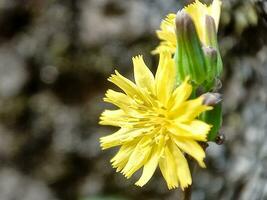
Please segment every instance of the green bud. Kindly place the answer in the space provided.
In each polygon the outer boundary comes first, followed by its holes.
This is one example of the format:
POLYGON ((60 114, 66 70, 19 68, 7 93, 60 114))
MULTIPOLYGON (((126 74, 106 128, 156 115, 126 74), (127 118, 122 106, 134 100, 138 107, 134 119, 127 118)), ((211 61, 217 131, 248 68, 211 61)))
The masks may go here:
POLYGON ((218 104, 222 101, 222 95, 219 93, 211 93, 209 92, 202 95, 204 97, 203 104, 209 106, 214 106, 218 104))
POLYGON ((189 14, 184 11, 177 12, 176 21, 177 47, 175 58, 178 71, 178 82, 182 82, 188 75, 194 84, 200 85, 206 80, 208 71, 207 69, 205 56, 202 47, 200 40, 198 35, 193 21, 189 14))
POLYGON ((207 75, 205 83, 203 85, 206 91, 210 91, 214 86, 215 82, 217 61, 218 60, 217 51, 215 48, 211 47, 203 47, 203 51, 205 56, 205 60, 207 68, 207 75))
POLYGON ((214 65, 213 69, 214 73, 213 76, 215 76, 219 77, 221 74, 223 66, 221 56, 219 52, 219 47, 217 37, 217 33, 216 26, 214 20, 211 16, 207 15, 206 16, 205 21, 206 35, 205 42, 206 40, 206 45, 213 48, 217 51, 217 61, 214 63, 212 64, 214 65))
POLYGON ((222 60, 219 51, 217 39, 217 33, 216 26, 214 20, 210 15, 206 15, 205 20, 205 37, 202 45, 193 20, 189 14, 184 11, 179 11, 176 16, 176 27, 177 43, 177 47, 175 55, 175 61, 177 68, 178 83, 182 82, 188 75, 197 88, 200 85, 205 88, 205 91, 210 91, 213 87, 215 83, 215 79, 221 75, 222 69, 222 60))
POLYGON ((207 111, 201 114, 199 118, 209 124, 213 126, 212 127, 208 135, 208 141, 215 141, 216 138, 221 127, 222 123, 222 105, 221 103, 222 99, 221 94, 217 93, 207 93, 202 96, 204 96, 204 100, 203 104, 211 106, 213 106, 213 110, 207 111))
POLYGON ((203 47, 203 51, 205 56, 205 59, 208 71, 207 76, 208 74, 208 81, 213 80, 216 75, 216 71, 217 59, 218 58, 217 54, 217 50, 215 48, 211 47, 203 47))

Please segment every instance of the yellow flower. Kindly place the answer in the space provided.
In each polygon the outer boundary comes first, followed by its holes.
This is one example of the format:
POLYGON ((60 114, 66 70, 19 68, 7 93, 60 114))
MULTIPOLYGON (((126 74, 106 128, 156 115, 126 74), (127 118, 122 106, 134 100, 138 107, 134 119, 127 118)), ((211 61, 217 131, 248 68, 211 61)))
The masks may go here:
POLYGON ((162 21, 160 27, 161 30, 156 31, 158 37, 161 41, 159 46, 153 51, 152 52, 153 54, 157 54, 161 52, 168 51, 172 53, 175 53, 177 44, 175 22, 176 14, 170 13, 172 14, 168 14, 166 18, 163 20, 162 21))
MULTIPOLYGON (((207 6, 206 4, 202 4, 199 0, 196 0, 195 2, 185 7, 183 10, 191 16, 194 22, 199 38, 204 45, 208 44, 207 43, 207 39, 206 35, 208 34, 205 26, 206 22, 206 15, 207 15, 211 16, 214 20, 216 27, 217 31, 218 29, 219 21, 220 17, 221 5, 221 1, 219 0, 214 0, 211 5, 207 6)), ((176 49, 177 42, 176 37, 176 29, 175 22, 176 14, 169 14, 162 22, 160 28, 161 29, 157 31, 158 38, 163 41, 160 44, 152 53, 156 54, 160 52, 168 50, 172 53, 175 53, 176 49)))
POLYGON ((175 88, 176 81, 175 72, 175 65, 170 53, 161 53, 158 67, 155 78, 144 62, 142 56, 133 57, 134 72, 135 84, 121 75, 117 71, 108 80, 118 86, 124 92, 119 92, 112 90, 107 91, 104 101, 111 103, 119 108, 116 110, 105 110, 100 117, 100 124, 121 127, 118 131, 113 134, 101 138, 100 141, 102 149, 107 149, 113 147, 120 146, 118 153, 111 160, 112 166, 128 178, 129 178, 138 170, 143 167, 143 171, 141 176, 136 185, 141 186, 145 185, 150 179, 154 173, 158 165, 167 183, 169 189, 175 188, 180 186, 183 189, 192 183, 191 176, 187 161, 184 154, 186 153, 196 159, 201 167, 205 167, 204 161, 205 153, 197 141, 206 141, 211 126, 198 119, 199 114, 213 108, 203 104, 203 97, 188 100, 192 91, 192 87, 189 83, 188 79, 179 86, 175 88))

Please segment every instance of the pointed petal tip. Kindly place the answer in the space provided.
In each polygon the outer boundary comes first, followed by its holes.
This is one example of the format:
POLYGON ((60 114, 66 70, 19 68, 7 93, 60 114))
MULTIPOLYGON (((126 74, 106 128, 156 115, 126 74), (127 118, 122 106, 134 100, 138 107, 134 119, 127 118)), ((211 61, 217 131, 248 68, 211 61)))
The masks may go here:
POLYGON ((121 172, 126 179, 130 179, 132 175, 132 172, 131 174, 129 170, 129 172, 125 172, 124 168, 121 172))
POLYGON ((106 147, 102 142, 100 146, 101 148, 101 150, 105 150, 109 148, 110 147, 106 147))
POLYGON ((202 168, 206 168, 206 165, 204 161, 205 156, 202 160, 199 160, 197 161, 200 167, 202 168))
POLYGON ((139 181, 138 181, 134 184, 139 187, 143 187, 145 184, 139 181))
POLYGON ((203 164, 202 162, 200 166, 203 168, 206 168, 206 164, 203 162, 203 164))
POLYGON ((180 185, 181 190, 183 191, 187 188, 192 184, 192 181, 189 181, 191 182, 184 185, 180 185))
POLYGON ((179 187, 178 184, 173 184, 171 185, 167 185, 168 189, 171 190, 175 189, 179 187))
POLYGON ((140 60, 138 59, 143 59, 143 55, 139 54, 140 55, 133 56, 132 59, 133 62, 140 60))

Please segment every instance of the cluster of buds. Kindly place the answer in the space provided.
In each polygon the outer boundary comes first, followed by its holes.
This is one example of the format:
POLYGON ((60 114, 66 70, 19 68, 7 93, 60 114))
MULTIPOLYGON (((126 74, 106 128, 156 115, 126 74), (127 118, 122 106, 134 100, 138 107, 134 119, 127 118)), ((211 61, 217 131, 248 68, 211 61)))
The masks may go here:
POLYGON ((177 79, 179 84, 189 76, 194 85, 196 92, 200 87, 202 91, 207 92, 204 96, 208 104, 212 103, 214 108, 212 111, 208 111, 201 114, 200 119, 212 125, 213 126, 208 136, 208 141, 214 141, 221 126, 222 120, 221 95, 217 93, 209 93, 217 90, 217 81, 221 75, 223 67, 222 61, 218 46, 217 34, 220 12, 221 1, 217 0, 214 0, 210 6, 203 5, 201 2, 197 1, 192 5, 183 9, 176 14, 175 23, 176 43, 177 41, 176 50, 174 56, 177 69, 177 79))
POLYGON ((217 37, 218 17, 210 15, 209 10, 219 12, 216 5, 220 6, 219 2, 215 0, 210 7, 205 7, 201 10, 201 6, 197 5, 196 4, 204 5, 199 2, 195 2, 195 5, 198 10, 194 10, 194 6, 188 7, 177 13, 175 21, 176 28, 177 46, 175 54, 176 63, 178 71, 178 82, 182 82, 188 75, 197 88, 199 86, 203 87, 205 91, 209 91, 214 88, 215 82, 217 78, 221 75, 222 69, 222 62, 218 47, 217 37))

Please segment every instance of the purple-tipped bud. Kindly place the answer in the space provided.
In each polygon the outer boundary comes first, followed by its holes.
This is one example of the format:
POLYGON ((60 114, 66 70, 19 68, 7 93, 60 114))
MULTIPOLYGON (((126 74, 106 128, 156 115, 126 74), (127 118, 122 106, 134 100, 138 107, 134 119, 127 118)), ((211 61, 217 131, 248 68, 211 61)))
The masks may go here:
POLYGON ((215 23, 214 18, 208 15, 206 15, 205 18, 205 23, 206 35, 205 42, 206 40, 206 45, 211 46, 215 48, 218 48, 217 37, 217 32, 215 23))
POLYGON ((203 102, 204 105, 211 106, 214 108, 201 114, 200 119, 211 125, 212 125, 212 127, 208 135, 208 140, 211 141, 215 141, 216 138, 218 134, 218 132, 222 124, 222 105, 221 103, 222 99, 222 95, 219 93, 206 93, 202 95, 204 97, 203 102))
POLYGON ((201 48, 203 49, 205 55, 211 58, 212 58, 216 59, 217 57, 217 50, 215 48, 208 46, 207 47, 205 46, 201 48))
POLYGON ((208 93, 203 94, 204 100, 203 99, 203 104, 209 106, 214 106, 218 104, 222 101, 222 95, 219 93, 212 93, 208 92, 208 93))
POLYGON ((176 27, 178 31, 178 33, 179 35, 179 31, 181 33, 183 33, 178 30, 182 29, 185 31, 183 32, 188 32, 188 33, 192 32, 196 32, 195 26, 193 20, 190 16, 190 15, 186 13, 186 12, 182 10, 183 11, 179 11, 176 16, 176 27))
POLYGON ((204 52, 203 52, 201 43, 193 20, 189 14, 182 10, 177 13, 176 18, 176 25, 177 45, 177 49, 175 57, 176 61, 176 65, 178 70, 178 82, 182 82, 188 75, 194 83, 198 85, 202 84, 206 79, 207 70, 204 52))
POLYGON ((219 51, 218 43, 217 38, 217 32, 215 23, 214 18, 208 15, 206 15, 205 20, 205 24, 206 34, 205 41, 206 45, 210 46, 217 50, 217 60, 214 67, 215 75, 216 76, 220 76, 220 75, 222 71, 223 66, 221 58, 219 51))
MULTIPOLYGON (((208 73, 207 74, 207 78, 208 82, 214 84, 214 78, 216 77, 217 65, 217 58, 218 54, 216 49, 212 47, 206 47, 206 46, 202 48, 205 56, 205 59, 208 73)), ((210 87, 212 87, 211 85, 210 87)))

